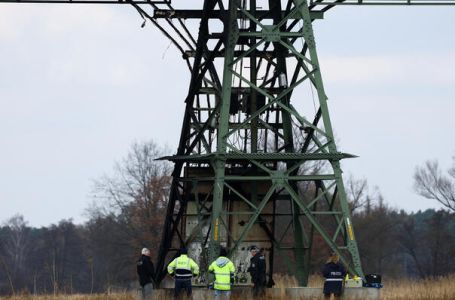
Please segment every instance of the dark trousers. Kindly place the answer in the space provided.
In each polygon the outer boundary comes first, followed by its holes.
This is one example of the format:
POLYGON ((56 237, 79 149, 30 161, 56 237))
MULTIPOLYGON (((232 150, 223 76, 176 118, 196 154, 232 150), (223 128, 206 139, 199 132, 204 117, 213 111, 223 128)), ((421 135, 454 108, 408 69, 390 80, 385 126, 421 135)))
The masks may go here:
POLYGON ((331 295, 333 294, 334 295, 334 299, 337 300, 337 299, 341 299, 341 293, 334 293, 330 294, 324 294, 324 299, 331 299, 331 295))
POLYGON ((326 299, 330 299, 330 297, 333 293, 334 296, 334 299, 340 299, 343 289, 342 281, 325 281, 323 291, 325 298, 326 299))
POLYGON ((186 293, 188 297, 191 296, 192 292, 192 286, 191 279, 176 279, 175 282, 174 295, 177 299, 179 297, 182 292, 182 291, 186 291, 186 293))
POLYGON ((140 300, 144 300, 151 299, 153 292, 153 285, 152 283, 148 283, 146 284, 140 288, 139 293, 139 298, 140 300))
POLYGON ((262 283, 254 283, 253 290, 253 297, 264 297, 265 295, 265 284, 261 282, 262 283))

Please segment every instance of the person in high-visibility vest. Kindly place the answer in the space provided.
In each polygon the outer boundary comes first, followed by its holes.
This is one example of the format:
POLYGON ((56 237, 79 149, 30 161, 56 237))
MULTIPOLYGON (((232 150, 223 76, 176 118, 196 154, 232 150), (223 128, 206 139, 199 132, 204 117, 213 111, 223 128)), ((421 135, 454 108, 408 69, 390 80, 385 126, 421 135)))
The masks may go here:
POLYGON ((192 284, 191 280, 193 276, 199 276, 199 267, 194 260, 188 257, 188 252, 186 248, 182 248, 180 251, 180 256, 174 259, 168 266, 168 273, 175 278, 174 297, 178 298, 183 289, 185 290, 188 297, 190 297, 192 293, 192 284))
POLYGON ((210 273, 214 273, 215 279, 214 285, 215 295, 215 300, 219 300, 223 299, 230 300, 231 285, 234 280, 235 268, 233 263, 227 257, 227 250, 221 247, 219 257, 215 261, 211 263, 208 270, 210 273))

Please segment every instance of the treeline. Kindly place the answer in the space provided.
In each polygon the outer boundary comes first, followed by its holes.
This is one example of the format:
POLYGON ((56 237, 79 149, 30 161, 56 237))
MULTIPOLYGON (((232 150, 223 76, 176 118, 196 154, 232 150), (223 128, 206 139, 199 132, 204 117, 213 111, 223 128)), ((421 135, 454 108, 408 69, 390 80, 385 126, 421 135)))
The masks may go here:
MULTIPOLYGON (((132 288, 136 285, 135 262, 142 245, 147 244, 155 254, 159 243, 159 235, 150 234, 142 243, 124 229, 126 224, 123 217, 98 217, 82 225, 75 225, 69 220, 61 221, 59 224, 41 228, 28 227, 22 216, 15 216, 0 228, 0 294, 8 294, 26 291, 34 294, 51 293, 99 293, 132 288)), ((356 233, 365 273, 380 273, 384 276, 397 278, 408 277, 421 278, 444 275, 455 272, 455 214, 442 210, 430 210, 409 214, 403 211, 397 211, 384 206, 374 206, 371 210, 354 214, 356 233)), ((317 258, 313 267, 315 272, 321 267, 317 258)))
POLYGON ((364 211, 353 216, 360 252, 365 273, 381 273, 388 277, 403 278, 401 277, 420 278, 442 276, 455 272, 455 262, 453 258, 455 254, 455 213, 442 210, 428 210, 409 214, 403 211, 397 211, 381 205, 368 212, 364 211))
MULTIPOLYGON (((162 225, 164 221, 171 168, 169 164, 154 159, 163 155, 164 150, 153 143, 133 144, 131 151, 125 159, 116 164, 112 174, 104 176, 94 183, 93 196, 96 202, 87 210, 88 222, 77 226, 70 220, 64 220, 55 225, 39 228, 30 227, 21 215, 17 215, 6 221, 0 228, 0 295, 11 294, 25 291, 32 294, 69 293, 100 293, 126 289, 133 289, 136 285, 135 263, 142 247, 150 247, 154 260, 159 247, 162 225)), ((379 193, 369 194, 365 180, 355 180, 351 178, 346 184, 359 248, 365 273, 380 273, 386 277, 402 277, 421 278, 444 275, 455 272, 455 212, 443 210, 429 210, 409 213, 389 207, 379 193)), ((327 252, 326 245, 316 242, 320 249, 313 250, 313 272, 318 272, 327 252)))
POLYGON ((133 144, 129 153, 122 161, 116 163, 111 174, 103 176, 93 183, 93 203, 87 210, 88 221, 81 225, 76 225, 70 220, 63 220, 59 224, 40 228, 29 227, 23 217, 18 215, 5 222, 0 229, 0 294, 11 294, 25 291, 36 294, 63 293, 98 293, 135 287, 135 263, 142 247, 149 247, 155 255, 158 249, 162 226, 164 222, 168 191, 170 182, 171 164, 154 160, 164 155, 164 150, 153 142, 133 144))
POLYGON ((63 293, 87 293, 108 291, 117 288, 128 287, 134 277, 134 260, 137 256, 136 249, 139 245, 128 244, 132 239, 126 232, 118 230, 122 225, 121 220, 107 217, 92 220, 83 225, 75 225, 69 220, 62 221, 57 225, 53 225, 49 227, 35 228, 28 227, 21 216, 14 216, 0 230, 0 294, 11 294, 25 291, 36 294, 63 293))

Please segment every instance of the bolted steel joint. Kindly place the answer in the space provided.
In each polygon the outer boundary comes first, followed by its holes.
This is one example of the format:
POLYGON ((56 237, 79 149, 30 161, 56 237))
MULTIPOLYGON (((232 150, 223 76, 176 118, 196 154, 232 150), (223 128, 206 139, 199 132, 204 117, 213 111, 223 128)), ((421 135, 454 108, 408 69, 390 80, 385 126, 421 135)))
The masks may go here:
POLYGON ((281 39, 279 28, 273 25, 264 25, 264 27, 261 33, 263 38, 267 41, 270 42, 279 42, 281 39))
POLYGON ((286 184, 287 180, 287 177, 283 171, 275 171, 271 173, 271 175, 272 183, 278 185, 282 185, 286 184))

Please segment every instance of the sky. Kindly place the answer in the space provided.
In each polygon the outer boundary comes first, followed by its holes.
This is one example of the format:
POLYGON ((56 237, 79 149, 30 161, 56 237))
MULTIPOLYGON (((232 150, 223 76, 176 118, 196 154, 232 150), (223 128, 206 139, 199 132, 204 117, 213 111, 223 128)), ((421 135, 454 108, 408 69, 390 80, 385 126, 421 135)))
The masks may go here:
MULTIPOLYGON (((179 54, 151 24, 141 28, 142 20, 133 8, 126 6, 29 5, 1 4, 0 9, 0 224, 15 214, 22 214, 31 226, 45 226, 71 217, 78 224, 85 220, 84 211, 93 200, 90 196, 94 179, 111 172, 114 162, 125 156, 133 142, 151 139, 175 149, 179 138, 185 98, 190 76, 179 54)), ((408 211, 440 207, 435 201, 424 199, 414 193, 412 176, 416 166, 428 159, 437 159, 444 168, 449 167, 455 154, 455 140, 451 132, 455 125, 455 38, 450 29, 454 27, 455 7, 337 7, 326 14, 325 19, 314 23, 317 45, 333 126, 342 151, 355 154, 360 157, 343 161, 344 175, 368 179, 372 191, 376 185, 390 206, 408 211)))

